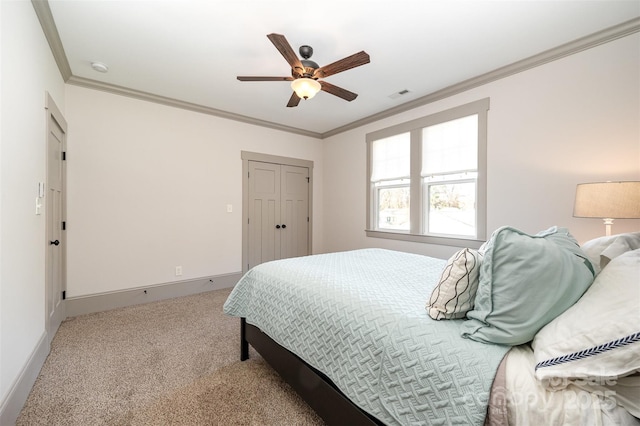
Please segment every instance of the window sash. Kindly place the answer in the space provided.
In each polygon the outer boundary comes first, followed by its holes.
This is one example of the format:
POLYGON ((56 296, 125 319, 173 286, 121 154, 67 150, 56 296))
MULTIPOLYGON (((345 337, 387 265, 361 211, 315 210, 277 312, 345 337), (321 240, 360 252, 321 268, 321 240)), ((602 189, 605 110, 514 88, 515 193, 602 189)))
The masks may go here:
POLYGON ((371 181, 374 182, 385 180, 401 179, 410 177, 410 153, 411 141, 408 133, 401 134, 373 141, 372 146, 372 164, 371 181))
MULTIPOLYGON (((434 181, 423 179, 423 209, 424 213, 423 222, 423 234, 428 235, 461 238, 477 238, 477 192, 478 187, 476 178, 464 178, 462 179, 446 179, 434 181), (468 233, 448 232, 441 232, 431 228, 431 216, 432 212, 431 195, 432 188, 437 186, 452 185, 458 185, 461 184, 473 184, 473 200, 474 206, 473 211, 474 213, 472 223, 468 225, 473 231, 468 233)), ((442 216, 446 219, 446 214, 442 216)))
POLYGON ((410 232, 411 217, 410 208, 411 203, 410 192, 408 196, 408 206, 405 208, 394 208, 391 206, 387 209, 382 209, 380 197, 381 192, 385 191, 401 189, 410 189, 410 181, 402 182, 393 181, 395 183, 389 183, 381 182, 375 187, 376 223, 376 229, 388 230, 392 230, 396 232, 410 232), (403 219, 407 221, 407 226, 402 226, 403 222, 403 219), (383 224, 390 224, 387 226, 381 225, 383 224), (387 212, 386 215, 382 212, 387 212), (386 220, 381 219, 386 218, 386 220))
POLYGON ((473 114, 422 128, 422 175, 450 173, 457 169, 477 169, 478 114, 473 114))

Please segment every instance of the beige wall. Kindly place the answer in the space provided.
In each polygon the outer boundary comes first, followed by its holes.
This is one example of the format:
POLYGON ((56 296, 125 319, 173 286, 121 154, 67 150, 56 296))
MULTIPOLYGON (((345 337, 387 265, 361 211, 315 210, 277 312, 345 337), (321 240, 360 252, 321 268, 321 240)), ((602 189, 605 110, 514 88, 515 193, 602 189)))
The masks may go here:
MULTIPOLYGON (((365 135, 370 132, 482 98, 490 97, 488 131, 488 233, 503 225, 511 225, 531 234, 555 225, 568 227, 580 242, 605 234, 601 219, 584 219, 571 217, 576 183, 610 180, 640 180, 640 34, 635 34, 553 62, 330 138, 325 141, 324 221, 328 224, 324 232, 325 252, 373 246, 396 249, 442 257, 448 257, 456 248, 368 238, 364 234, 366 216, 365 135)), ((613 233, 640 230, 640 220, 616 220, 613 233)))
POLYGON ((27 1, 0 1, 1 72, 0 157, 0 407, 18 379, 34 350, 45 334, 45 297, 44 288, 45 252, 45 211, 40 215, 35 215, 35 201, 39 182, 45 182, 45 134, 45 91, 49 91, 59 108, 64 111, 64 85, 31 3, 27 1))
POLYGON ((68 85, 66 117, 69 125, 68 148, 68 296, 74 297, 241 271, 242 201, 242 150, 303 159, 314 162, 313 212, 314 216, 313 252, 321 251, 323 229, 322 222, 322 141, 315 139, 74 86, 68 85), (175 268, 179 264, 183 269, 182 277, 175 277, 175 268), (228 204, 233 206, 232 214, 225 211, 228 204))

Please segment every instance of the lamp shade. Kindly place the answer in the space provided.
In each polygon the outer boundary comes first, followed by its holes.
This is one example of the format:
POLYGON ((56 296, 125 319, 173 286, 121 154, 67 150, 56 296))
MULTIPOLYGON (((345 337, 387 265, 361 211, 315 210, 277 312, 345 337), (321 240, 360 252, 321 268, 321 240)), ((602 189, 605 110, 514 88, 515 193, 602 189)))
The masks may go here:
POLYGON ((577 185, 575 202, 573 216, 587 218, 602 218, 621 219, 640 218, 640 181, 624 181, 622 182, 606 182, 586 183, 577 185))
POLYGON ((321 89, 321 84, 317 81, 311 78, 303 77, 304 78, 299 78, 292 81, 291 86, 299 98, 303 99, 309 99, 315 96, 321 89))

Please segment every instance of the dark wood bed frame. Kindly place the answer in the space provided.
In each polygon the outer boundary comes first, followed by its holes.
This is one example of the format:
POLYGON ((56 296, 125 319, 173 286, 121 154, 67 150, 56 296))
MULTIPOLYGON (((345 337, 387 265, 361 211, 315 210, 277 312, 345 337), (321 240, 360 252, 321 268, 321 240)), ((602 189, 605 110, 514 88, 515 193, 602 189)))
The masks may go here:
POLYGON ((340 391, 327 376, 310 366, 296 355, 279 345, 257 327, 247 323, 245 318, 241 318, 241 361, 247 360, 249 356, 249 343, 309 405, 329 425, 382 425, 383 423, 359 408, 340 391))

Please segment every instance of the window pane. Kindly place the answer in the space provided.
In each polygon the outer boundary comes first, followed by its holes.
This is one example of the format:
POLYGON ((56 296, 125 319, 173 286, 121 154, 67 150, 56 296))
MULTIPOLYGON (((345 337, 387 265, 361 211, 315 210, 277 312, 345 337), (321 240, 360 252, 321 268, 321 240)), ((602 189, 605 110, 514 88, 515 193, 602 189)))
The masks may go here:
POLYGON ((426 176, 446 172, 477 170, 478 118, 477 114, 461 118, 424 128, 422 138, 423 143, 422 150, 422 176, 426 176))
POLYGON ((428 232, 432 234, 441 234, 465 236, 476 236, 476 182, 463 182, 465 183, 433 184, 427 186, 429 203, 428 214, 428 232))
POLYGON ((372 147, 373 156, 372 161, 372 172, 371 181, 386 180, 404 178, 408 178, 410 174, 410 133, 405 133, 374 141, 372 147))
POLYGON ((410 221, 409 210, 410 204, 409 191, 409 187, 405 186, 401 187, 391 187, 387 188, 381 187, 377 188, 378 204, 378 229, 388 229, 409 231, 410 227, 410 221))

